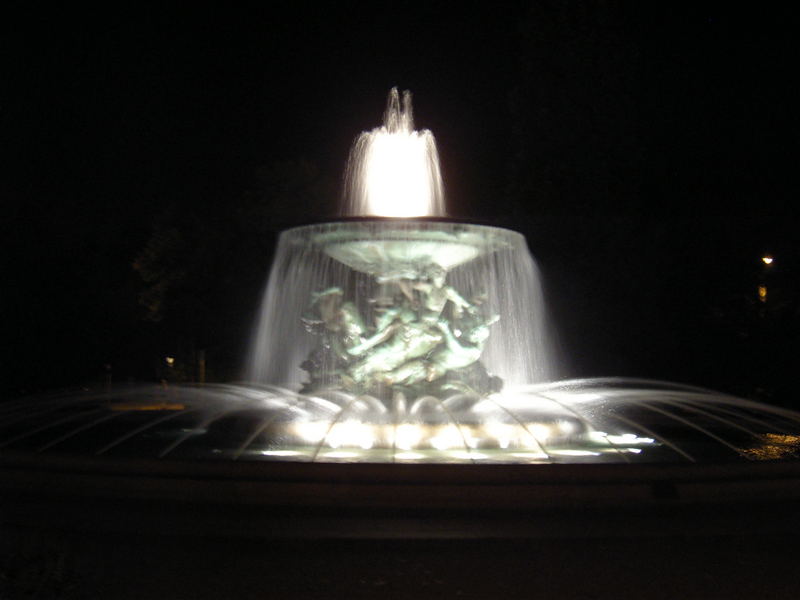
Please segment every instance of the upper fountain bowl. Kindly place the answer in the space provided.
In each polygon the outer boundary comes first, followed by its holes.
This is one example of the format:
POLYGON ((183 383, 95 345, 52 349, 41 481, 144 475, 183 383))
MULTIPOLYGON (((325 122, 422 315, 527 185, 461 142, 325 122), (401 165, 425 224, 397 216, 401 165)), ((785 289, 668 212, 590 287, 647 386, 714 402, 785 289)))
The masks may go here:
POLYGON ((480 256, 515 246, 521 242, 522 236, 515 232, 494 227, 436 220, 394 220, 376 219, 367 221, 341 222, 307 228, 298 228, 293 231, 298 242, 319 248, 324 254, 357 271, 375 276, 386 276, 401 272, 418 272, 428 266, 437 265, 446 271, 471 261, 480 256))

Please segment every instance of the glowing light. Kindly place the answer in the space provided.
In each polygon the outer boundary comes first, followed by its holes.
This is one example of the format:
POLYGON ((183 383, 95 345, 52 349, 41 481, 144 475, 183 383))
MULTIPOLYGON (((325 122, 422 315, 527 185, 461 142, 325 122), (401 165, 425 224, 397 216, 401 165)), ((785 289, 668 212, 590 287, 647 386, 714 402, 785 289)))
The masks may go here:
POLYGON ((495 439, 501 449, 507 449, 509 446, 514 433, 514 427, 510 425, 501 423, 489 423, 483 428, 489 436, 495 439))
POLYGON ((421 439, 422 433, 419 426, 411 424, 402 424, 396 427, 395 434, 394 443, 396 447, 402 450, 410 450, 416 447, 421 439))
POLYGON ((528 429, 532 435, 538 443, 545 442, 549 438, 552 433, 552 428, 546 425, 539 423, 536 423, 528 425, 528 429))
POLYGON ((404 451, 406 452, 399 452, 394 455, 396 459, 405 460, 417 460, 425 458, 425 455, 417 452, 404 451))
POLYGON ((332 448, 338 448, 344 446, 350 447, 357 446, 365 450, 372 448, 375 442, 373 434, 370 427, 361 423, 353 421, 349 421, 335 425, 328 435, 327 440, 328 445, 332 448))
POLYGON ((451 425, 443 429, 434 437, 430 439, 430 444, 438 450, 447 450, 454 447, 464 446, 464 439, 456 427, 451 425))
POLYGON ((339 459, 346 458, 356 458, 360 456, 360 453, 351 451, 331 451, 323 454, 324 458, 335 458, 339 459))
POLYGON ((443 189, 435 140, 429 130, 414 131, 410 92, 404 92, 401 109, 399 91, 394 87, 390 92, 383 126, 361 134, 351 152, 347 174, 348 213, 354 215, 372 215, 394 217, 444 216, 443 189))
MULTIPOLYGON (((585 457, 625 453, 640 454, 642 447, 658 443, 655 439, 630 432, 609 433, 596 430, 583 430, 578 423, 565 418, 551 421, 514 424, 501 421, 496 417, 481 425, 451 423, 425 424, 407 422, 396 425, 389 423, 367 423, 353 419, 332 424, 325 421, 309 421, 291 424, 291 431, 309 445, 323 444, 327 450, 318 454, 320 458, 349 458, 371 456, 377 451, 391 449, 396 460, 425 462, 441 460, 440 452, 453 459, 476 460, 492 459, 494 451, 499 451, 501 457, 526 459, 532 461, 547 460, 550 456, 585 457), (344 454, 331 454, 333 450, 344 454)), ((309 450, 280 454, 270 451, 263 451, 265 456, 309 456, 309 450)))
POLYGON ((488 455, 482 453, 465 451, 453 451, 449 454, 455 458, 466 460, 479 460, 488 458, 488 455))
POLYGON ((171 356, 166 356, 165 359, 166 364, 170 367, 173 367, 175 363, 175 358, 171 356))
POLYGON ((526 435, 525 435, 519 439, 519 447, 535 450, 542 448, 540 442, 541 438, 534 438, 531 434, 526 432, 526 435))
POLYGON ((429 215, 430 180, 428 175, 427 154, 427 140, 416 132, 401 132, 378 135, 370 146, 365 160, 366 176, 365 183, 368 214, 395 217, 408 217, 429 215))
POLYGON ((619 435, 608 435, 606 438, 610 443, 623 445, 634 444, 652 444, 655 440, 651 438, 641 438, 631 432, 619 435))
POLYGON ((496 412, 498 406, 496 402, 488 399, 485 399, 480 401, 473 406, 472 411, 477 414, 492 414, 496 412))
POLYGON ((761 259, 762 262, 766 265, 770 265, 773 263, 774 259, 771 255, 764 255, 761 259))
POLYGON ((643 445, 656 443, 653 438, 645 437, 640 437, 634 433, 610 434, 600 431, 595 431, 587 433, 587 436, 592 442, 600 444, 609 444, 617 446, 638 445, 643 445))
POLYGON ((533 459, 547 459, 548 455, 544 453, 540 452, 515 452, 510 454, 510 456, 518 458, 533 459))
POLYGON ((566 435, 575 431, 575 425, 569 421, 561 421, 558 425, 559 430, 566 435))
POLYGON ((298 456, 303 454, 298 451, 288 450, 265 450, 260 453, 265 456, 285 457, 298 456))
POLYGON ((584 450, 572 449, 560 449, 558 450, 550 450, 550 454, 554 455, 565 456, 581 457, 592 456, 598 456, 601 454, 598 452, 584 450))
POLYGON ((766 286, 764 285, 759 285, 758 288, 758 297, 760 302, 764 303, 767 301, 767 297, 768 291, 766 286))
POLYGON ((328 424, 321 422, 301 422, 294 425, 294 430, 298 436, 308 443, 316 444, 325 436, 328 430, 328 424))

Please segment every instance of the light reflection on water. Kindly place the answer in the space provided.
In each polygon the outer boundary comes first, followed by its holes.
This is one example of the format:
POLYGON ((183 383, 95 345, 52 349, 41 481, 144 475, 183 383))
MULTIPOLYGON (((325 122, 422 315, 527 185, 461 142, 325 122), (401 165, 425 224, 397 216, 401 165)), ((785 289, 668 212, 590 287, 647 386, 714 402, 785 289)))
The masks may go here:
POLYGON ((536 464, 561 463, 717 462, 796 459, 800 454, 800 415, 790 411, 687 386, 623 379, 569 380, 525 387, 483 397, 454 394, 440 402, 417 401, 388 407, 375 398, 355 398, 336 389, 307 396, 274 386, 234 385, 168 388, 145 387, 108 393, 5 404, 0 411, 0 451, 37 451, 51 454, 129 456, 170 459, 263 460, 322 462, 472 463, 477 464, 508 463, 536 464))

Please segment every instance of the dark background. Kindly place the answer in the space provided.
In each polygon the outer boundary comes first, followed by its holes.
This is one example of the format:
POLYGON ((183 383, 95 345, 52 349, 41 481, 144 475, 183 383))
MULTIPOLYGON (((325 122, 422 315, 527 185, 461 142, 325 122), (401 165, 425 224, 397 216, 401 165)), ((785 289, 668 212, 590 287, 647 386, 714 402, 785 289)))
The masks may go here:
POLYGON ((210 380, 235 380, 241 367, 277 236, 282 227, 335 216, 344 164, 354 136, 379 124, 390 86, 413 91, 417 126, 432 129, 439 143, 450 215, 521 230, 539 263, 564 362, 563 376, 631 376, 684 381, 793 407, 800 323, 796 218, 789 214, 796 165, 797 21, 775 3, 739 9, 728 3, 556 2, 339 4, 327 6, 294 2, 254 11, 136 5, 126 9, 8 8, 3 23, 0 104, 2 227, 2 387, 7 397, 54 389, 197 377, 196 358, 204 350, 210 380), (766 252, 776 259, 769 269, 759 259, 766 252), (177 357, 169 373, 162 364, 167 355, 177 357), (768 287, 766 302, 758 301, 758 285, 768 287))

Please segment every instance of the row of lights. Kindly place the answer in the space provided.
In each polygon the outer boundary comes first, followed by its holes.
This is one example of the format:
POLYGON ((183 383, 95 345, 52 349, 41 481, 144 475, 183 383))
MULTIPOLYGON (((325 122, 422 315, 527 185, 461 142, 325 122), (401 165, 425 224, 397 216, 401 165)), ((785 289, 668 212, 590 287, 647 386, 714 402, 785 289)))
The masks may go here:
MULTIPOLYGON (((427 425, 410 423, 381 425, 350 421, 331 424, 323 421, 309 421, 293 423, 289 432, 297 438, 303 446, 323 446, 326 452, 335 451, 363 451, 392 448, 399 452, 395 455, 401 459, 408 453, 415 454, 421 450, 445 452, 465 452, 474 459, 478 449, 487 448, 512 452, 518 450, 544 457, 555 452, 569 453, 574 450, 555 450, 548 448, 546 454, 543 445, 558 446, 578 431, 576 424, 567 420, 550 423, 530 423, 515 425, 497 422, 490 422, 484 425, 427 425)), ((589 431, 585 438, 592 446, 609 447, 618 452, 620 448, 648 445, 655 443, 653 438, 639 437, 634 433, 610 434, 599 431, 589 431)), ((408 458, 420 458, 409 454, 408 458)))
POLYGON ((501 449, 512 447, 540 450, 540 444, 556 436, 564 436, 574 431, 575 426, 567 421, 552 424, 534 423, 523 426, 500 423, 489 423, 485 425, 426 425, 409 423, 380 425, 363 423, 358 421, 347 421, 333 424, 316 421, 294 423, 291 427, 291 432, 306 444, 315 445, 322 443, 327 447, 335 449, 347 447, 369 450, 375 447, 393 447, 401 451, 411 451, 422 447, 442 451, 456 448, 473 450, 483 446, 490 440, 501 449))
MULTIPOLYGON (((767 300, 768 290, 766 285, 762 283, 757 287, 758 298, 760 302, 765 303, 767 300)), ((761 257, 761 262, 764 264, 765 268, 769 268, 773 265, 774 261, 774 257, 770 254, 766 254, 761 257)))

